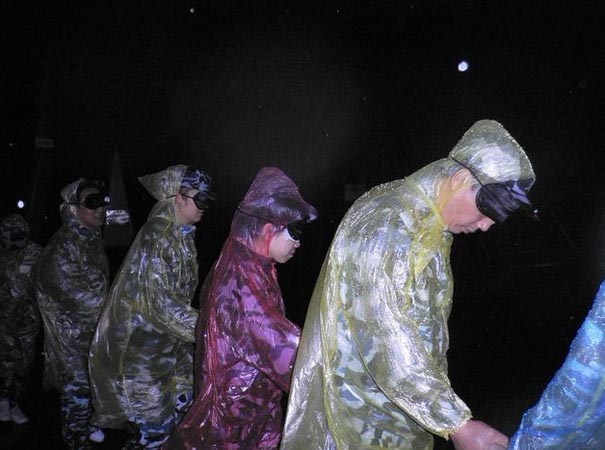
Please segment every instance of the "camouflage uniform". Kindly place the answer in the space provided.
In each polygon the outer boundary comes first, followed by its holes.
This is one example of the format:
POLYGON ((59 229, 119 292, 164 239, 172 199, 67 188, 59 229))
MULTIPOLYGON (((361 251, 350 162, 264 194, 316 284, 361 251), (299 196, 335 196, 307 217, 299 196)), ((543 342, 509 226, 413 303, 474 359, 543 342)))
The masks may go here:
POLYGON ((16 404, 20 401, 28 385, 31 366, 35 355, 35 347, 40 325, 39 313, 36 304, 32 278, 32 269, 42 250, 41 246, 29 240, 29 225, 20 215, 15 214, 4 219, 0 227, 0 236, 7 249, 0 264, 0 398, 8 398, 16 404))
POLYGON ((190 306, 198 280, 197 253, 194 240, 195 226, 181 225, 176 220, 174 197, 178 190, 186 166, 174 166, 159 173, 140 178, 141 182, 158 201, 150 213, 148 220, 139 231, 119 271, 101 315, 90 352, 90 369, 94 409, 93 423, 101 427, 118 428, 129 422, 135 424, 140 434, 128 448, 157 448, 165 441, 192 401, 193 365, 192 358, 195 326, 199 312, 190 306))
POLYGON ((77 203, 76 192, 80 179, 65 188, 62 192, 64 202, 60 208, 63 225, 50 239, 35 269, 35 282, 37 299, 44 326, 45 376, 45 387, 55 387, 60 391, 63 438, 71 449, 87 448, 88 436, 93 429, 88 422, 91 415, 90 392, 88 373, 88 352, 102 305, 109 287, 109 266, 99 228, 91 229, 82 225, 77 217, 73 203, 77 203))

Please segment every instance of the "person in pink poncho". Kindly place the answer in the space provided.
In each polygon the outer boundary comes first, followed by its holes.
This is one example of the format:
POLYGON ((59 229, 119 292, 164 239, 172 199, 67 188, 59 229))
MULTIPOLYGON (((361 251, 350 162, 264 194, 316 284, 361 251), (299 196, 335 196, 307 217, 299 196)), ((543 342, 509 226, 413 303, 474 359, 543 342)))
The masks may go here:
POLYGON ((283 301, 277 278, 275 263, 286 263, 299 247, 303 226, 317 218, 317 210, 303 200, 295 183, 279 169, 268 167, 260 170, 234 215, 230 232, 217 261, 207 277, 201 292, 199 318, 196 331, 196 398, 188 413, 163 448, 167 450, 187 449, 224 450, 247 449, 278 449, 282 428, 282 393, 288 392, 301 329, 286 318, 283 301))

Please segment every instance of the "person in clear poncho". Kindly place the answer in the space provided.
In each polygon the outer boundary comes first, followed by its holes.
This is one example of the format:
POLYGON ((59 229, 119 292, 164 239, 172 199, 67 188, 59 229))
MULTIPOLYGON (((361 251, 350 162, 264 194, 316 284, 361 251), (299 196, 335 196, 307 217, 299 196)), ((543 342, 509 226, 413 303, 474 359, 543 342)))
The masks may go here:
POLYGON ((32 270, 42 251, 42 247, 31 240, 29 226, 26 220, 20 214, 13 214, 0 221, 0 240, 7 250, 0 263, 0 422, 11 421, 17 424, 29 423, 28 417, 24 414, 19 405, 22 401, 30 379, 30 370, 34 359, 36 342, 40 327, 40 319, 33 286, 32 270))
POLYGON ((509 450, 602 450, 605 446, 605 282, 603 282, 595 297, 592 307, 571 345, 567 358, 544 391, 538 403, 524 414, 519 428, 512 438, 509 446, 509 450))
POLYGON ((183 165, 175 165, 160 172, 140 177, 139 181, 157 201, 132 244, 113 283, 102 311, 90 350, 89 366, 94 406, 93 423, 100 427, 117 428, 132 424, 137 431, 127 443, 125 448, 159 448, 191 403, 193 392, 193 372, 192 359, 195 325, 199 312, 190 306, 198 280, 198 267, 194 224, 199 222, 213 198, 210 177, 203 171, 183 165))
POLYGON ((299 247, 303 226, 317 217, 317 210, 302 199, 294 182, 278 168, 263 168, 259 172, 234 215, 229 236, 215 265, 205 281, 200 298, 200 317, 196 334, 196 400, 163 450, 187 449, 194 450, 278 449, 283 424, 282 395, 289 390, 291 373, 301 330, 285 317, 284 304, 277 278, 275 263, 286 263, 299 247))
POLYGON ((91 180, 79 179, 65 187, 61 192, 63 202, 60 207, 63 224, 48 242, 34 269, 34 283, 38 305, 43 322, 45 363, 44 386, 58 388, 61 400, 61 418, 63 439, 70 449, 83 449, 89 447, 88 436, 101 440, 104 436, 90 424, 91 410, 90 388, 88 374, 88 352, 98 318, 109 287, 109 266, 101 233, 101 227, 105 220, 106 200, 100 184, 91 180))
POLYGON ((488 449, 491 444, 504 448, 508 438, 482 422, 471 419, 471 411, 453 390, 448 379, 446 355, 449 343, 447 323, 452 305, 453 282, 449 258, 453 234, 486 231, 496 222, 501 222, 516 209, 530 206, 527 194, 535 179, 531 164, 521 147, 498 122, 485 120, 474 123, 446 158, 429 164, 406 178, 375 187, 360 197, 341 221, 323 264, 307 313, 293 375, 283 439, 281 448, 286 450, 361 449, 388 448, 426 450, 433 449, 433 435, 451 438, 456 448, 465 450, 488 449))

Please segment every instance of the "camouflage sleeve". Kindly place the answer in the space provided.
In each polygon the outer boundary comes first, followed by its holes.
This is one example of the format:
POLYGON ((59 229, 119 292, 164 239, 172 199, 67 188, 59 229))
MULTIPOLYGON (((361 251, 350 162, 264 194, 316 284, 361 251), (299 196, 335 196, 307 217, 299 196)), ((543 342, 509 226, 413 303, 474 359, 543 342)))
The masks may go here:
MULTIPOLYGON (((352 296, 353 300, 343 308, 344 318, 367 371, 383 393, 399 408, 406 412, 421 426, 432 433, 445 437, 471 417, 468 408, 452 388, 445 368, 430 351, 423 333, 423 325, 416 322, 404 305, 411 305, 415 302, 407 288, 397 287, 392 278, 376 271, 371 283, 356 286, 351 290, 357 294, 352 296)), ((408 255, 406 251, 396 264, 400 267, 394 271, 399 279, 408 280, 412 277, 408 271, 408 255)), ((413 288, 415 295, 424 295, 417 286, 413 288)))
POLYGON ((98 311, 106 295, 107 283, 106 275, 101 267, 97 268, 85 262, 87 258, 82 248, 75 242, 66 240, 59 245, 55 252, 50 255, 50 259, 43 267, 37 268, 38 276, 43 278, 43 283, 51 298, 61 301, 61 307, 65 314, 72 314, 83 317, 91 317, 91 309, 98 311))
POLYGON ((13 272, 9 278, 8 283, 12 297, 22 299, 33 299, 35 294, 33 288, 33 275, 32 277, 33 268, 41 252, 41 248, 37 245, 30 245, 24 249, 18 262, 13 272))
POLYGON ((142 283, 141 288, 144 292, 141 303, 145 316, 154 327, 160 331, 191 343, 195 342, 194 332, 198 314, 197 310, 190 306, 193 294, 187 286, 189 278, 198 274, 191 274, 179 248, 165 241, 156 241, 150 250, 142 268, 145 272, 147 282, 142 283))

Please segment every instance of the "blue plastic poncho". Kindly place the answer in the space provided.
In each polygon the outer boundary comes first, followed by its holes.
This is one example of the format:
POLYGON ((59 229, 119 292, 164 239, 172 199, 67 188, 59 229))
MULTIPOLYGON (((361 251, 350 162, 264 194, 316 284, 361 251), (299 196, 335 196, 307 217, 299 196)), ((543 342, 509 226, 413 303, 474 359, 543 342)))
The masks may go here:
POLYGON ((592 308, 571 344, 568 356, 543 393, 538 403, 524 414, 520 427, 511 440, 509 446, 509 450, 602 450, 605 446, 605 282, 603 282, 595 298, 592 308))

